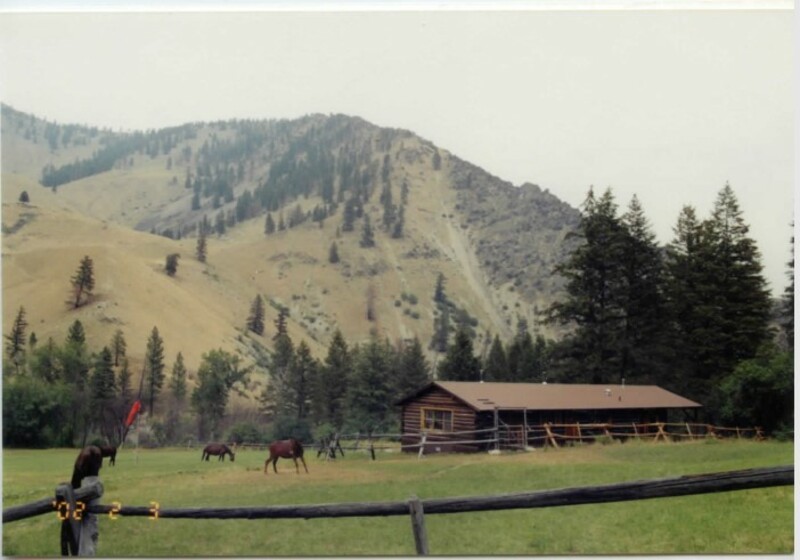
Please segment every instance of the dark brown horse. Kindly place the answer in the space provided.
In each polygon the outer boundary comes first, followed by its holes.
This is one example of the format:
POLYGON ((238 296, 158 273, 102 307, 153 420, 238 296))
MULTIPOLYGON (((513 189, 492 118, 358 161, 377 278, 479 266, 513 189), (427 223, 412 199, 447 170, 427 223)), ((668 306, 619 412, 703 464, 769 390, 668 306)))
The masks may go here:
MULTIPOLYGON (((100 449, 96 446, 88 446, 80 451, 75 461, 71 483, 72 489, 78 489, 81 485, 82 479, 89 476, 98 476, 100 468, 102 467, 102 454, 100 449)), ((77 556, 78 552, 78 541, 76 536, 73 531, 71 523, 64 519, 61 528, 61 546, 62 556, 67 556, 71 552, 73 556, 77 556)))
POLYGON ((294 461, 297 473, 299 474, 299 468, 297 462, 298 457, 302 461, 306 473, 309 473, 303 457, 303 448, 300 442, 294 439, 288 439, 273 442, 269 447, 270 456, 265 462, 264 473, 268 474, 268 465, 271 461, 274 471, 277 475, 276 463, 279 458, 290 458, 294 461))
POLYGON ((109 465, 115 465, 115 460, 117 452, 117 448, 115 446, 107 445, 98 446, 101 452, 102 457, 109 457, 109 465))
POLYGON ((230 456, 232 463, 235 459, 235 455, 227 445, 219 443, 211 443, 206 446, 201 457, 201 461, 204 460, 208 461, 211 455, 219 456, 219 460, 223 462, 226 454, 230 456))
POLYGON ((81 450, 76 459, 71 482, 72 487, 76 489, 80 487, 82 478, 89 476, 98 476, 100 468, 102 467, 102 451, 96 446, 88 446, 81 450))

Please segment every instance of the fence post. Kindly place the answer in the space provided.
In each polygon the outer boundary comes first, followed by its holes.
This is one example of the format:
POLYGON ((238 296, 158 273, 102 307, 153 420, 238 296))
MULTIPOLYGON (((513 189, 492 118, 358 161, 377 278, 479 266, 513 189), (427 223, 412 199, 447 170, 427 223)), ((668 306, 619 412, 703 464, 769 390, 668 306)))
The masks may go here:
POLYGON ((523 408, 523 427, 524 437, 523 446, 523 450, 527 450, 528 446, 528 435, 527 412, 527 408, 523 408))
POLYGON ((417 555, 429 555, 427 537, 424 521, 424 513, 422 504, 417 496, 411 496, 408 502, 417 555))
POLYGON ((88 512, 89 506, 98 505, 104 490, 102 484, 98 478, 94 476, 85 477, 82 481, 81 487, 93 486, 97 486, 97 492, 98 496, 87 503, 87 507, 83 512, 80 526, 80 530, 78 556, 95 556, 97 544, 99 537, 98 519, 96 515, 88 512))
POLYGON ((494 421, 495 443, 495 450, 499 452, 500 446, 500 439, 499 420, 499 416, 498 409, 495 405, 494 412, 494 421))
POLYGON ((424 453, 425 443, 426 443, 427 433, 422 431, 422 435, 420 443, 420 448, 418 454, 418 459, 421 459, 424 453))
POLYGON ((76 519, 74 513, 76 508, 73 489, 70 484, 64 483, 57 487, 55 493, 55 503, 59 518, 62 520, 60 534, 61 556, 78 555, 78 540, 80 536, 80 525, 76 519), (62 518, 62 507, 66 508, 62 518))

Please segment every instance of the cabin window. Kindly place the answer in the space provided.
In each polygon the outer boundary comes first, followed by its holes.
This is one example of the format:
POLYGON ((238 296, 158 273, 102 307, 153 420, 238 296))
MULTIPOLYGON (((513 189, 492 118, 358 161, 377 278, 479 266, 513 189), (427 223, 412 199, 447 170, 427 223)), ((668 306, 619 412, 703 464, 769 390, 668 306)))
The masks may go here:
POLYGON ((436 409, 422 408, 422 430, 441 431, 453 431, 453 411, 445 409, 436 409))

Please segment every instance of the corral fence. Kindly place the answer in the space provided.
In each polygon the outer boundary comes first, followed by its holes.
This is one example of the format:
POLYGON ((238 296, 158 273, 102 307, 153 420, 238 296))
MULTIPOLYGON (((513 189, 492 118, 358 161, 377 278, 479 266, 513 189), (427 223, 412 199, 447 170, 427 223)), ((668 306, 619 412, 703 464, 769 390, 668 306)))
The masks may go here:
MULTIPOLYGON (((344 455, 344 451, 367 452, 372 459, 376 459, 376 451, 416 451, 421 459, 425 454, 446 451, 511 450, 527 450, 538 447, 552 447, 556 448, 578 444, 636 441, 662 442, 719 439, 750 439, 758 441, 766 439, 760 427, 747 428, 715 426, 710 424, 685 422, 677 423, 658 422, 644 423, 554 423, 514 425, 499 422, 496 427, 470 431, 427 431, 411 433, 376 433, 332 434, 317 441, 302 443, 306 449, 315 449, 318 457, 324 454, 327 459, 334 459, 337 454, 344 455)), ((233 450, 267 450, 268 443, 230 443, 233 450)))
POLYGON ((61 523, 61 555, 95 555, 99 538, 98 515, 108 515, 112 518, 139 517, 166 519, 302 519, 409 515, 417 555, 428 555, 429 551, 424 515, 541 508, 627 501, 794 485, 794 466, 759 468, 594 486, 486 496, 422 499, 412 496, 405 502, 348 503, 308 505, 285 505, 254 507, 163 508, 159 505, 141 506, 123 506, 117 503, 99 504, 104 488, 97 477, 85 477, 80 489, 75 490, 67 483, 57 486, 55 497, 4 509, 3 524, 39 515, 56 513, 61 523), (78 546, 68 546, 64 538, 64 529, 68 523, 78 546))

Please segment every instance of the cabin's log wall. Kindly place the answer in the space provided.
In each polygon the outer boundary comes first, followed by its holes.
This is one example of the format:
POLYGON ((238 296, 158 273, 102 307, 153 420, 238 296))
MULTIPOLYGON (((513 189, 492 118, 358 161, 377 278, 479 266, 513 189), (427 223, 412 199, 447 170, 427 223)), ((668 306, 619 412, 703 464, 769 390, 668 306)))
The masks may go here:
MULTIPOLYGON (((453 411, 453 421, 452 432, 467 432, 475 430, 475 411, 445 391, 434 386, 430 390, 405 404, 402 411, 401 430, 402 436, 401 445, 414 445, 420 443, 420 435, 422 431, 422 408, 431 408, 453 411)), ((435 431, 428 431, 428 441, 425 452, 450 451, 474 451, 478 448, 474 445, 446 445, 437 437, 435 431)), ((477 439, 470 436, 460 435, 453 438, 460 440, 477 439)), ((408 448, 407 451, 418 452, 418 448, 408 448)))

